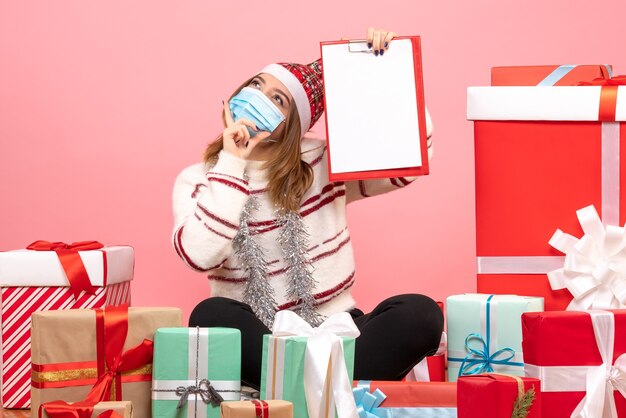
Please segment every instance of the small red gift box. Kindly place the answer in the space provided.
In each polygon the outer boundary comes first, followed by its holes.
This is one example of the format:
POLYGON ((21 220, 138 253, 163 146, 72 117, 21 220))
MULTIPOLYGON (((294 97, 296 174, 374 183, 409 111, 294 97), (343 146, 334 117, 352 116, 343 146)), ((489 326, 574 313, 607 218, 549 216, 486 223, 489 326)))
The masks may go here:
POLYGON ((527 418, 541 418, 541 396, 539 379, 488 373, 468 376, 461 376, 458 381, 457 395, 458 413, 458 418, 510 418, 515 407, 516 401, 532 388, 535 394, 532 404, 528 410, 527 418))
POLYGON ((609 417, 626 416, 626 354, 626 310, 615 310, 609 311, 593 310, 591 311, 531 312, 522 315, 523 347, 526 376, 540 378, 542 395, 542 413, 544 417, 555 418, 568 418, 578 408, 588 407, 588 417, 609 417), (621 388, 622 393, 616 390, 621 388))
POLYGON ((406 377, 404 381, 411 382, 446 382, 446 354, 442 353, 426 357, 412 369, 406 377))
MULTIPOLYGON (((476 187, 476 233, 477 237, 478 293, 544 296, 546 310, 564 310, 573 298, 568 290, 552 290, 546 273, 563 267, 564 255, 549 245, 549 240, 558 228, 580 237, 582 232, 576 216, 576 210, 592 205, 599 209, 604 224, 623 225, 626 220, 626 188, 620 186, 626 179, 626 171, 621 163, 626 157, 626 146, 620 142, 626 135, 626 106, 616 106, 624 97, 626 90, 615 85, 550 87, 514 86, 469 87, 467 114, 469 120, 474 120, 476 187)), ((605 84, 626 82, 623 78, 616 77, 605 84)))
POLYGON ((575 85, 582 80, 591 80, 595 78, 611 78, 612 69, 610 65, 540 65, 538 66, 507 66, 493 67, 491 71, 491 86, 526 86, 547 85, 562 86, 575 85))

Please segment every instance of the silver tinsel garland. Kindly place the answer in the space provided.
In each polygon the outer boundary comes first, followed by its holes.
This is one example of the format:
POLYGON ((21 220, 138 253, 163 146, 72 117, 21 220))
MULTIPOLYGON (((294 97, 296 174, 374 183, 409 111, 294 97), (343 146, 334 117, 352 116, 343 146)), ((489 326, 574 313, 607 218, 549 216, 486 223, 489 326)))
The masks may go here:
POLYGON ((276 311, 276 302, 273 294, 273 290, 267 278, 268 266, 263 250, 260 246, 253 238, 249 228, 248 222, 252 219, 251 215, 251 211, 258 210, 259 204, 256 196, 251 194, 243 208, 240 220, 240 228, 233 240, 233 247, 242 264, 244 270, 248 277, 244 291, 243 302, 249 304, 256 315, 267 327, 271 329, 276 311))
POLYGON ((278 213, 276 218, 281 226, 278 242, 281 244, 284 256, 288 264, 287 274, 289 278, 289 284, 287 292, 288 298, 299 302, 294 311, 307 322, 313 326, 317 326, 322 322, 322 318, 315 308, 315 300, 313 296, 313 291, 316 285, 316 281, 309 269, 311 263, 307 258, 308 238, 308 234, 302 218, 299 213, 289 211, 284 214, 278 213))
MULTIPOLYGON (((310 263, 305 253, 308 247, 308 236, 301 214, 289 211, 283 213, 278 210, 275 213, 275 223, 280 229, 278 240, 287 263, 287 274, 289 278, 289 285, 287 291, 287 297, 298 302, 294 309, 302 318, 313 326, 318 326, 324 318, 316 311, 313 293, 316 282, 308 268, 310 263)), ((248 224, 252 219, 252 212, 259 209, 258 198, 251 194, 243 208, 240 220, 240 228, 233 240, 233 247, 247 276, 246 286, 244 290, 243 302, 249 304, 256 316, 271 330, 277 308, 273 289, 268 280, 268 264, 263 249, 255 240, 248 224)), ((244 179, 248 181, 248 176, 244 172, 244 179)))

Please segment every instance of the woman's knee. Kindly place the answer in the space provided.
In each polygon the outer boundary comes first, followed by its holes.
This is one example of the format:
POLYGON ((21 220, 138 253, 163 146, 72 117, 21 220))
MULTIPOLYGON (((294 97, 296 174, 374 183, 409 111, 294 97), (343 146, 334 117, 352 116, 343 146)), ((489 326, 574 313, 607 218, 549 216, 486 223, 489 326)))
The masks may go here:
POLYGON ((443 330, 444 318, 442 310, 438 304, 431 298, 425 295, 419 294, 405 294, 392 297, 389 300, 392 305, 398 312, 398 319, 401 319, 406 325, 408 332, 414 332, 418 333, 423 337, 429 337, 438 344, 443 330))
POLYGON ((426 315, 435 319, 439 318, 443 322, 443 314, 439 305, 431 298, 425 295, 419 294, 402 294, 393 296, 385 300, 382 304, 389 306, 389 307, 403 311, 403 315, 413 318, 418 317, 422 317, 426 315))
POLYGON ((234 317, 235 312, 243 310, 250 310, 249 305, 233 299, 222 297, 210 297, 197 304, 190 315, 189 322, 189 326, 192 327, 198 326, 203 327, 226 326, 223 323, 225 319, 234 317))

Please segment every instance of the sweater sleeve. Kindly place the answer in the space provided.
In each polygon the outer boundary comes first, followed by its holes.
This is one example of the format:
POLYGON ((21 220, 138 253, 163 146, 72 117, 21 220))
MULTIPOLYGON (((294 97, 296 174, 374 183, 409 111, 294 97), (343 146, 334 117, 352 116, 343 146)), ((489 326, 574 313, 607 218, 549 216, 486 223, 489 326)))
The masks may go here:
POLYGON ((249 185, 243 178, 246 161, 221 149, 215 165, 207 171, 205 164, 197 164, 184 169, 175 180, 173 195, 174 229, 172 236, 174 248, 186 265, 195 270, 204 272, 221 266, 233 252, 232 240, 238 231, 240 214, 250 193, 249 185))
MULTIPOLYGON (((416 180, 419 176, 401 177, 363 180, 345 181, 346 191, 346 202, 347 204, 357 200, 386 193, 406 186, 416 180)), ((431 161, 433 153, 433 147, 431 137, 433 128, 431 118, 426 108, 426 124, 428 140, 428 160, 431 161)))

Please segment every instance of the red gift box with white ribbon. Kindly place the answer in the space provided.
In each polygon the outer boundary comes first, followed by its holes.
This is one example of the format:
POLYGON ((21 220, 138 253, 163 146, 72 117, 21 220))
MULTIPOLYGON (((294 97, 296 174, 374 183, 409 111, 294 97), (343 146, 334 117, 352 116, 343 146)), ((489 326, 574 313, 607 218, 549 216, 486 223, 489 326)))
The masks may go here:
POLYGON ((478 287, 479 293, 544 296, 546 310, 563 310, 573 298, 567 289, 552 289, 546 273, 564 267, 564 255, 548 243, 558 228, 578 236, 584 235, 575 213, 578 209, 592 205, 597 209, 605 225, 623 225, 626 221, 626 188, 619 184, 626 182, 626 171, 620 161, 626 160, 626 146, 621 142, 626 133, 626 77, 619 76, 609 79, 581 80, 585 85, 563 86, 499 86, 469 87, 467 93, 467 118, 474 121, 476 184, 476 212, 478 287))
POLYGON ((560 311, 523 313, 522 317, 523 347, 526 376, 541 379, 542 416, 553 418, 580 417, 578 416, 614 418, 626 416, 626 331, 626 310, 591 310, 587 311, 560 311))

